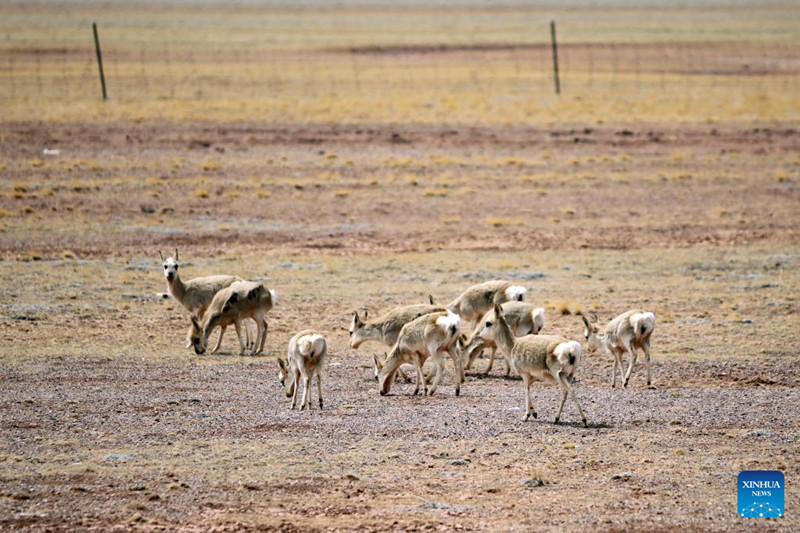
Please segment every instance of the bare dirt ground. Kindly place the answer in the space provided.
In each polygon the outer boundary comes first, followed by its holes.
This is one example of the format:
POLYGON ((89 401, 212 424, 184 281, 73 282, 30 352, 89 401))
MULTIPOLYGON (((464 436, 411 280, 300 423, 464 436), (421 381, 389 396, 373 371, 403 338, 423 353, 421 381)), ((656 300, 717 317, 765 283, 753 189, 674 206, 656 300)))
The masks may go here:
POLYGON ((638 125, 561 129, 393 127, 346 126, 266 127, 259 125, 91 125, 13 123, 2 136, 6 181, 3 201, 5 229, 0 238, 5 258, 23 258, 32 251, 49 258, 69 248, 79 256, 135 253, 175 244, 219 251, 232 245, 263 249, 309 250, 323 248, 362 253, 437 250, 508 250, 575 247, 623 249, 654 246, 781 244, 798 240, 797 188, 799 129, 783 126, 746 128, 717 126, 677 128, 638 125), (57 158, 43 158, 41 146, 62 151, 57 158), (213 234, 223 233, 224 244, 213 234))
POLYGON ((2 130, 0 356, 0 528, 52 529, 511 530, 798 530, 796 490, 787 489, 787 516, 780 519, 742 519, 736 515, 736 475, 743 469, 781 469, 790 485, 798 478, 798 336, 800 134, 796 125, 601 125, 535 129, 407 126, 287 126, 147 123, 13 123, 2 130), (652 389, 646 388, 640 360, 630 389, 610 389, 610 360, 600 355, 584 359, 576 389, 590 424, 583 429, 570 403, 559 426, 552 423, 559 393, 554 387, 535 387, 536 421, 522 422, 523 389, 519 380, 472 375, 455 398, 450 373, 435 397, 413 397, 412 386, 399 383, 383 398, 372 379, 371 354, 385 349, 375 345, 349 350, 346 329, 352 308, 376 312, 433 295, 444 303, 471 284, 498 277, 517 280, 548 311, 545 332, 582 338, 578 310, 608 318, 635 306, 656 312, 652 389), (196 356, 183 348, 188 316, 178 303, 155 296, 166 289, 157 252, 180 248, 184 278, 225 272, 265 281, 279 292, 264 357, 239 357, 230 332, 219 355, 196 356), (275 360, 294 332, 311 325, 328 332, 331 351, 324 385, 325 411, 291 412, 280 388, 275 360))

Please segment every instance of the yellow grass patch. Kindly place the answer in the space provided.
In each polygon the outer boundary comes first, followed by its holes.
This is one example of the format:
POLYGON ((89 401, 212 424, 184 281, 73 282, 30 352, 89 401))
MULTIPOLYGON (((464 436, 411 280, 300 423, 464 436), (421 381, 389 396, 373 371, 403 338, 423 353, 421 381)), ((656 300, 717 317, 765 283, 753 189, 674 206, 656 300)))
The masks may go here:
POLYGON ((524 221, 520 218, 514 217, 486 217, 485 222, 489 225, 493 227, 521 226, 524 225, 524 221))

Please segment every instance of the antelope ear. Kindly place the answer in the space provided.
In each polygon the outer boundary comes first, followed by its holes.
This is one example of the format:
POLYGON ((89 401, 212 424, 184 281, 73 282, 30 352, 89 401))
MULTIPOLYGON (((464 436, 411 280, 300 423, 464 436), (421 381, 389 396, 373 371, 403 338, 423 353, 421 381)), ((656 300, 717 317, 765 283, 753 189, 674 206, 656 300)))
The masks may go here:
POLYGON ((502 310, 501 306, 499 304, 495 304, 494 306, 494 310, 495 316, 500 317, 501 317, 503 313, 502 310))
POLYGON ((429 294, 428 297, 430 305, 435 305, 435 301, 433 296, 429 294))
POLYGON ((287 371, 285 362, 280 358, 277 358, 277 362, 279 366, 280 370, 281 370, 284 372, 286 372, 287 371))
POLYGON ((353 318, 355 326, 357 327, 361 324, 361 320, 357 312, 358 311, 353 311, 353 318))
POLYGON ((178 250, 176 247, 175 252, 175 261, 178 262, 179 260, 178 250))
POLYGON ((368 310, 365 310, 364 319, 365 322, 368 318, 368 310))
POLYGON ((165 259, 161 251, 159 249, 158 251, 159 255, 163 263, 164 260, 165 262, 165 259))
POLYGON ((235 292, 233 292, 229 298, 227 303, 229 304, 236 303, 238 300, 238 294, 235 292))
POLYGON ((196 316, 192 315, 191 317, 191 321, 194 326, 198 329, 202 329, 200 327, 200 325, 196 316))
POLYGON ((584 315, 580 314, 579 316, 580 316, 583 322, 588 329, 591 330, 591 328, 590 324, 587 319, 584 315))
POLYGON ((382 370, 383 365, 380 360, 380 359, 377 354, 373 354, 373 357, 375 366, 379 372, 382 370))

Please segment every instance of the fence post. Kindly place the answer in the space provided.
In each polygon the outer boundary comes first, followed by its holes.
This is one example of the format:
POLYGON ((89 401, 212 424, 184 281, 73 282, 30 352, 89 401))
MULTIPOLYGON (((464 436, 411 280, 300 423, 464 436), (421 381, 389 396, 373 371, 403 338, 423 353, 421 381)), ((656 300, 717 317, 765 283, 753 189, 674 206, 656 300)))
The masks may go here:
POLYGON ((550 24, 551 32, 552 52, 553 58, 554 78, 555 84, 555 90, 556 94, 560 94, 560 85, 558 65, 557 45, 556 36, 556 32, 555 21, 552 19, 550 24))
POLYGON ((107 100, 106 83, 105 81, 103 67, 101 51, 97 27, 96 21, 92 23, 97 59, 98 61, 99 71, 102 89, 103 100, 107 100))

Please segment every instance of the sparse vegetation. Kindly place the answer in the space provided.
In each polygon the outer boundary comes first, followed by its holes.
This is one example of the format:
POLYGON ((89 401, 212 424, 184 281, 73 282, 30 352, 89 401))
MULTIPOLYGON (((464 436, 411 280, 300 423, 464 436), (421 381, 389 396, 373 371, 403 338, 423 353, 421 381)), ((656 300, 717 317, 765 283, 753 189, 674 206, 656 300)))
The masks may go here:
MULTIPOLYGON (((7 406, 0 441, 2 527, 31 529, 506 530, 528 527, 548 530, 743 529, 732 508, 731 480, 741 468, 792 470, 800 448, 793 411, 784 407, 799 385, 792 369, 800 279, 796 183, 799 171, 795 6, 706 6, 684 5, 661 8, 504 6, 500 17, 491 6, 426 5, 424 9, 352 5, 310 9, 243 5, 105 5, 99 21, 111 98, 101 103, 88 22, 100 15, 78 1, 52 9, 9 1, 0 7, 0 59, 2 112, 0 134, 0 279, 5 280, 0 311, 5 340, 0 356, 1 402, 7 406), (658 389, 648 391, 639 379, 621 396, 607 389, 611 360, 602 354, 583 357, 574 387, 593 426, 552 425, 559 391, 535 384, 538 419, 519 424, 519 383, 469 374, 460 399, 447 372, 436 398, 411 398, 409 385, 397 382, 398 396, 379 397, 367 354, 352 351, 345 332, 352 309, 369 309, 370 317, 397 304, 448 301, 469 284, 492 278, 512 279, 528 288, 527 300, 548 310, 544 333, 583 339, 579 311, 606 321, 626 309, 643 305, 657 315, 652 368, 658 389), (170 253, 179 246, 186 276, 228 273, 273 281, 279 296, 263 357, 238 357, 229 332, 218 355, 195 356, 183 347, 189 316, 175 299, 156 296, 166 289, 157 249, 170 253), (289 413, 274 375, 291 333, 312 325, 331 335, 324 412, 289 413), (553 95, 545 11, 558 19, 563 39, 563 94, 553 95), (60 149, 60 155, 42 155, 43 144, 60 149), (701 516, 675 512, 700 506, 701 516)), ((797 530, 798 517, 788 513, 775 527, 797 530)), ((564 421, 577 415, 568 403, 564 421)))
POLYGON ((215 160, 207 159, 201 163, 202 170, 207 171, 215 171, 220 170, 221 166, 220 162, 215 160))
POLYGON ((571 311, 567 302, 562 300, 559 300, 555 302, 554 301, 553 306, 554 310, 559 314, 564 315, 570 315, 571 311))
POLYGON ((508 226, 520 226, 524 224, 523 219, 512 217, 486 217, 485 221, 489 225, 496 228, 508 226))

